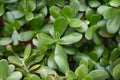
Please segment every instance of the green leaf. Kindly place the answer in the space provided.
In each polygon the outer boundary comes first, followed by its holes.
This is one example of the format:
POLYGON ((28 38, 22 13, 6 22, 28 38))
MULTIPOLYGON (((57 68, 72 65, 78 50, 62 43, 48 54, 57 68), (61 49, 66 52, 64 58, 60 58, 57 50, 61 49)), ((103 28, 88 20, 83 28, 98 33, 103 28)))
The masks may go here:
POLYGON ((107 21, 107 26, 106 27, 108 32, 113 34, 116 33, 119 29, 120 25, 119 21, 120 19, 120 15, 117 15, 107 21))
POLYGON ((17 10, 13 10, 15 11, 11 11, 11 12, 13 15, 15 19, 19 19, 23 17, 24 15, 24 13, 22 13, 19 11, 17 10))
POLYGON ((114 67, 113 72, 113 76, 115 80, 119 80, 120 78, 119 74, 120 76, 120 64, 118 64, 118 65, 114 67))
POLYGON ((24 60, 30 56, 31 52, 31 45, 29 45, 31 44, 27 45, 26 49, 25 47, 24 56, 24 60))
POLYGON ((86 11, 88 7, 87 6, 85 3, 80 0, 79 1, 80 5, 79 3, 79 11, 86 11))
POLYGON ((14 24, 15 22, 15 20, 13 14, 11 12, 7 12, 5 18, 6 16, 6 19, 9 23, 14 24))
POLYGON ((84 65, 88 66, 88 59, 85 57, 84 57, 80 60, 79 65, 85 64, 84 65))
POLYGON ((65 74, 69 69, 69 65, 67 60, 67 56, 64 50, 60 45, 56 45, 55 51, 54 55, 55 53, 54 58, 54 59, 59 68, 60 71, 65 74))
POLYGON ((19 42, 18 37, 18 32, 15 30, 14 30, 12 35, 13 45, 18 45, 19 42))
POLYGON ((64 17, 60 17, 56 19, 54 23, 54 34, 59 36, 60 37, 65 31, 67 27, 67 22, 65 18, 64 17))
POLYGON ((93 37, 93 39, 94 43, 98 45, 102 44, 102 37, 101 39, 100 35, 97 34, 99 33, 95 33, 93 37))
POLYGON ((42 44, 45 45, 49 45, 54 43, 55 42, 53 38, 52 37, 48 35, 43 33, 39 33, 38 35, 37 33, 37 38, 41 46, 42 44))
POLYGON ((38 31, 42 28, 45 21, 44 15, 42 14, 40 14, 36 16, 35 15, 34 20, 33 18, 30 22, 31 27, 35 30, 38 31))
POLYGON ((21 60, 18 60, 20 59, 15 57, 15 56, 9 56, 8 59, 9 62, 18 66, 22 66, 23 65, 21 60))
POLYGON ((63 15, 68 18, 71 18, 72 16, 72 11, 71 7, 67 6, 66 5, 63 9, 63 15))
POLYGON ((90 2, 89 0, 89 6, 95 8, 99 7, 101 4, 99 1, 95 0, 91 0, 90 2))
POLYGON ((30 12, 29 12, 25 14, 26 21, 30 21, 34 18, 34 14, 30 12))
POLYGON ((22 73, 18 71, 16 71, 12 73, 7 77, 7 80, 21 80, 22 76, 22 73))
POLYGON ((40 77, 34 74, 30 74, 32 75, 29 75, 29 77, 25 77, 24 80, 41 80, 40 77))
POLYGON ((120 0, 112 0, 108 3, 112 6, 115 7, 119 7, 120 5, 120 0))
POLYGON ((97 12, 102 15, 106 12, 110 10, 108 9, 112 9, 110 8, 112 7, 103 5, 101 6, 97 9, 97 12))
POLYGON ((67 75, 68 79, 72 80, 77 79, 77 76, 73 71, 69 70, 66 72, 66 77, 67 75))
POLYGON ((57 6, 54 6, 50 7, 50 14, 54 17, 56 18, 60 16, 60 10, 57 6))
POLYGON ((78 0, 74 0, 70 3, 70 7, 72 11, 72 16, 74 17, 77 13, 79 9, 80 5, 79 1, 78 0))
POLYGON ((41 75, 42 79, 46 79, 48 76, 49 75, 56 75, 56 72, 52 69, 49 67, 45 66, 41 66, 41 68, 39 69, 40 77, 41 75))
POLYGON ((21 32, 18 37, 19 40, 22 41, 28 41, 32 39, 35 33, 34 31, 27 31, 25 32, 21 32))
POLYGON ((101 20, 101 15, 97 14, 92 14, 90 17, 90 21, 91 25, 94 25, 101 20))
POLYGON ((75 55, 77 51, 77 49, 73 46, 65 46, 63 47, 65 52, 69 55, 75 55))
POLYGON ((9 67, 8 74, 10 74, 15 70, 15 66, 12 64, 10 64, 9 67))
POLYGON ((102 70, 95 70, 91 71, 88 75, 89 76, 94 80, 104 80, 108 78, 108 73, 106 71, 102 70))
POLYGON ((95 13, 93 9, 92 8, 88 8, 86 11, 85 15, 88 20, 90 20, 91 15, 95 13))
POLYGON ((18 1, 19 0, 5 0, 5 3, 14 3, 18 1))
POLYGON ((65 59, 65 57, 61 55, 55 54, 54 59, 59 68, 60 72, 61 72, 65 74, 69 69, 69 65, 67 59, 66 57, 65 59))
POLYGON ((57 65, 54 59, 54 55, 51 55, 48 59, 47 65, 51 68, 53 69, 57 69, 57 65))
POLYGON ((81 26, 81 20, 74 18, 73 19, 69 19, 68 22, 68 23, 70 26, 71 27, 76 28, 81 26))
POLYGON ((0 16, 2 16, 3 15, 5 11, 3 7, 1 5, 0 8, 0 16))
POLYGON ((82 34, 75 32, 73 33, 71 33, 62 37, 61 39, 63 42, 59 44, 72 44, 77 42, 81 40, 82 38, 82 34))
POLYGON ((6 80, 7 78, 8 70, 9 66, 8 68, 8 64, 7 60, 3 59, 1 60, 0 61, 0 79, 2 80, 6 80))
POLYGON ((78 77, 79 80, 83 80, 87 77, 88 71, 88 69, 86 65, 82 64, 75 70, 75 73, 78 77))
POLYGON ((5 37, 7 38, 0 38, 0 45, 3 46, 10 44, 12 41, 12 39, 10 38, 5 37))
POLYGON ((85 38, 88 40, 91 40, 93 38, 94 32, 95 32, 97 28, 95 24, 94 26, 89 27, 85 34, 85 38))

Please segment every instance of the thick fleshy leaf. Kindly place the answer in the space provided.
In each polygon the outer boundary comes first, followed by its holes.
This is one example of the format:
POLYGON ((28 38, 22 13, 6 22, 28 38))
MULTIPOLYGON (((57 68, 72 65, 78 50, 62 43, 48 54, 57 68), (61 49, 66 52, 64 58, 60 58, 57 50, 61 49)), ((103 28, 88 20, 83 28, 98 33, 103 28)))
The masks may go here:
POLYGON ((41 44, 45 45, 49 45, 54 43, 55 42, 53 38, 48 35, 43 33, 39 33, 38 35, 37 33, 37 38, 40 44, 43 45, 41 44))
POLYGON ((111 7, 103 5, 101 6, 97 9, 97 12, 102 15, 111 8, 111 7))
POLYGON ((96 0, 93 0, 89 1, 89 6, 95 8, 100 6, 102 4, 98 1, 96 0))
POLYGON ((62 44, 72 44, 77 42, 81 40, 82 38, 82 34, 75 32, 73 33, 69 33, 71 34, 66 35, 60 39, 64 42, 59 43, 62 44))
POLYGON ((0 45, 3 46, 10 44, 12 41, 12 39, 10 38, 0 38, 0 45))
POLYGON ((60 17, 56 19, 54 25, 54 33, 55 37, 57 35, 60 37, 65 31, 67 27, 67 22, 65 18, 64 17, 60 17))
POLYGON ((9 67, 8 74, 10 74, 15 70, 15 66, 12 64, 10 64, 9 67))
POLYGON ((60 45, 56 45, 55 52, 54 59, 59 68, 60 71, 65 74, 69 69, 69 65, 67 60, 67 56, 64 50, 60 45))
POLYGON ((0 79, 2 80, 6 80, 7 78, 8 70, 9 66, 8 68, 8 64, 7 60, 3 59, 1 60, 0 61, 0 79))
POLYGON ((7 80, 21 80, 22 76, 22 73, 18 71, 16 71, 12 73, 7 77, 7 80))
POLYGON ((91 40, 93 38, 94 32, 95 32, 97 28, 95 24, 94 26, 89 27, 85 34, 85 38, 88 40, 91 40))
POLYGON ((88 59, 85 57, 84 57, 80 60, 79 65, 85 64, 84 65, 88 66, 88 59))
POLYGON ((13 3, 19 1, 17 0, 5 0, 5 3, 13 3))
POLYGON ((12 35, 13 45, 18 45, 19 42, 18 37, 18 32, 15 30, 14 30, 12 35))
POLYGON ((119 80, 120 78, 119 74, 120 76, 120 64, 118 64, 118 65, 114 67, 113 72, 113 76, 115 80, 119 80))
POLYGON ((5 11, 3 7, 0 6, 0 16, 2 16, 3 15, 5 11))
POLYGON ((90 21, 91 25, 94 25, 101 20, 101 15, 97 14, 92 14, 90 17, 90 21))
POLYGON ((85 15, 88 20, 90 20, 91 15, 95 13, 93 9, 89 8, 85 11, 87 12, 85 14, 87 15, 85 15))
POLYGON ((34 74, 30 75, 29 77, 25 77, 24 80, 41 80, 40 77, 34 74))
POLYGON ((97 34, 99 33, 95 33, 93 37, 93 39, 94 43, 98 45, 102 44, 102 38, 97 34))
POLYGON ((27 31, 25 32, 21 32, 18 37, 19 40, 22 41, 28 41, 32 39, 35 33, 34 31, 27 31))
POLYGON ((5 18, 6 16, 6 19, 9 23, 14 24, 15 22, 15 20, 13 14, 11 12, 7 12, 5 18))
POLYGON ((75 47, 71 46, 65 46, 63 47, 65 52, 69 55, 75 55, 77 51, 77 49, 75 47))
POLYGON ((77 13, 79 9, 80 5, 79 1, 75 0, 73 0, 70 5, 72 12, 72 13, 73 18, 77 13))
POLYGON ((81 20, 80 19, 72 18, 74 19, 70 19, 69 18, 68 23, 70 26, 71 27, 76 28, 81 26, 81 20))
POLYGON ((77 79, 77 75, 72 71, 70 70, 66 72, 66 77, 67 75, 68 79, 72 80, 77 79))
POLYGON ((34 18, 34 14, 30 12, 25 14, 26 18, 25 16, 26 20, 26 21, 30 21, 34 18))
POLYGON ((53 69, 57 69, 57 65, 54 59, 54 55, 52 55, 48 58, 48 62, 47 63, 49 67, 53 69))
POLYGON ((26 49, 25 47, 24 56, 24 60, 30 56, 31 52, 31 45, 29 45, 31 44, 27 45, 26 49))
POLYGON ((63 13, 62 11, 63 16, 68 17, 66 18, 71 18, 72 16, 72 11, 71 7, 67 6, 66 5, 63 9, 63 13))
POLYGON ((112 0, 108 3, 112 6, 115 7, 119 7, 120 5, 120 0, 112 0))
POLYGON ((107 23, 107 30, 109 33, 113 33, 113 34, 117 32, 118 31, 120 26, 120 21, 119 23, 120 19, 120 15, 118 15, 114 16, 114 17, 109 19, 107 23))
POLYGON ((23 65, 21 60, 18 60, 20 59, 15 57, 15 56, 9 56, 8 59, 9 62, 18 66, 22 66, 23 65))
POLYGON ((24 13, 22 13, 19 11, 17 10, 13 10, 15 11, 11 11, 11 12, 13 15, 15 19, 19 19, 23 17, 24 15, 24 13))
POLYGON ((54 17, 56 18, 60 16, 60 9, 56 6, 52 6, 50 9, 50 14, 54 17))
POLYGON ((75 70, 75 73, 78 77, 79 80, 85 79, 86 78, 88 73, 88 69, 86 65, 82 64, 75 70))
POLYGON ((102 70, 95 70, 91 71, 88 75, 89 76, 94 80, 104 80, 108 78, 108 73, 106 71, 102 70), (96 74, 97 74, 97 75, 96 76, 96 74))

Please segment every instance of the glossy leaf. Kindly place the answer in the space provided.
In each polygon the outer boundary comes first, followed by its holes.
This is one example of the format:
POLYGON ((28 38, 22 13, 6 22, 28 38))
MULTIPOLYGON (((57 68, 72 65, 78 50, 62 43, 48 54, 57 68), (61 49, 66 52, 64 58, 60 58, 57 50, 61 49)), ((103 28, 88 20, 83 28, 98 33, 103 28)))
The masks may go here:
POLYGON ((77 19, 73 18, 75 19, 69 19, 68 22, 69 26, 75 28, 82 26, 81 25, 81 20, 77 19))
POLYGON ((60 17, 56 19, 54 25, 54 34, 59 36, 60 38, 61 34, 62 36, 65 31, 67 27, 67 22, 65 18, 64 17, 60 17))
POLYGON ((50 13, 54 18, 55 16, 55 18, 60 16, 60 9, 56 6, 52 6, 50 9, 50 13))
POLYGON ((108 78, 108 73, 106 71, 102 70, 95 70, 91 71, 88 75, 89 76, 94 80, 104 80, 108 78), (97 75, 96 76, 96 74, 97 74, 97 75))
POLYGON ((12 41, 12 39, 10 38, 5 37, 7 38, 0 38, 0 45, 3 46, 10 44, 12 41))
POLYGON ((120 21, 120 15, 116 15, 116 16, 108 20, 107 25, 107 30, 108 32, 113 34, 117 32, 120 26, 119 19, 120 21))
POLYGON ((30 75, 29 77, 25 77, 24 80, 41 80, 40 77, 34 74, 30 75))
POLYGON ((17 10, 13 10, 15 11, 11 11, 11 12, 13 15, 15 19, 19 19, 23 17, 24 15, 24 13, 22 13, 19 11, 17 10))
POLYGON ((99 1, 95 0, 93 1, 89 1, 89 5, 90 7, 94 7, 95 8, 100 6, 101 4, 99 1))
POLYGON ((15 57, 15 56, 9 56, 8 59, 9 62, 18 66, 22 66, 23 65, 21 60, 18 60, 20 59, 15 57))
POLYGON ((21 80, 22 76, 22 73, 18 71, 16 71, 12 73, 8 76, 7 80, 21 80))
POLYGON ((90 27, 89 27, 85 34, 85 37, 87 40, 91 40, 93 37, 95 30, 96 32, 97 27, 96 26, 92 26, 90 27))
POLYGON ((0 60, 0 79, 2 80, 6 80, 7 78, 8 69, 9 67, 8 68, 8 63, 5 59, 1 59, 3 60, 0 60))
POLYGON ((120 0, 111 0, 109 4, 114 7, 119 7, 120 5, 120 0))
POLYGON ((32 13, 26 13, 26 17, 25 17, 27 21, 31 21, 34 17, 34 14, 32 13))
POLYGON ((43 44, 48 45, 53 44, 55 42, 53 38, 52 38, 48 35, 43 33, 39 33, 38 35, 37 33, 37 37, 38 39, 40 44, 43 45, 41 44, 45 45, 43 44), (47 42, 47 43, 46 44, 46 42, 47 42))
POLYGON ((35 33, 33 32, 35 31, 28 31, 24 32, 21 32, 18 37, 19 40, 22 41, 28 41, 32 39, 35 33))
POLYGON ((85 79, 88 73, 88 69, 86 65, 82 64, 75 70, 75 73, 78 77, 79 80, 85 79))
POLYGON ((27 45, 26 49, 25 47, 24 56, 24 60, 30 56, 31 52, 31 45, 27 45))
POLYGON ((7 12, 6 14, 6 18, 9 23, 14 24, 15 22, 15 20, 13 14, 11 12, 7 12))
POLYGON ((60 39, 64 41, 63 42, 59 44, 72 44, 77 42, 81 40, 82 38, 82 34, 80 34, 76 32, 70 34, 63 36, 65 37, 63 37, 60 39))
POLYGON ((120 64, 119 64, 115 66, 113 70, 113 76, 115 80, 119 80, 120 78, 119 74, 120 76, 120 64))
POLYGON ((72 80, 73 79, 77 79, 77 75, 73 72, 70 70, 66 72, 66 77, 67 75, 68 79, 72 80))
POLYGON ((72 10, 69 6, 65 6, 63 9, 63 15, 68 18, 71 18, 72 16, 72 10))
POLYGON ((13 45, 18 45, 19 42, 18 37, 18 32, 15 30, 14 30, 12 35, 13 45))

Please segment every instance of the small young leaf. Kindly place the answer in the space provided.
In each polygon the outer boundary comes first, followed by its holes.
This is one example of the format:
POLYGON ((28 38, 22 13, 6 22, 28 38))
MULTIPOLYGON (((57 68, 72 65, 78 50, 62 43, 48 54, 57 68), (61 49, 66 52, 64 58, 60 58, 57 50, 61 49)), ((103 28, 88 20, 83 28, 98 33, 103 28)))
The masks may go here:
POLYGON ((74 19, 70 19, 69 18, 68 23, 70 26, 71 27, 76 28, 81 26, 81 20, 73 18, 74 19))
POLYGON ((69 70, 66 72, 66 77, 67 75, 68 79, 72 80, 77 79, 77 76, 73 71, 69 70))
POLYGON ((54 25, 54 34, 59 36, 60 37, 65 31, 67 27, 67 22, 65 18, 64 17, 60 17, 56 19, 54 25))
POLYGON ((63 9, 63 15, 65 15, 65 17, 70 18, 72 17, 72 10, 69 6, 65 6, 63 9))

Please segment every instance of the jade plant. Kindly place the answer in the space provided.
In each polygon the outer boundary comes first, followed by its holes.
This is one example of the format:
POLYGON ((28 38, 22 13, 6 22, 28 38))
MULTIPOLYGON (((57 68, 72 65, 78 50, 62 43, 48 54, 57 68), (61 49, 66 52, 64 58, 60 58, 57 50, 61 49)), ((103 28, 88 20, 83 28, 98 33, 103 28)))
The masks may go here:
POLYGON ((120 18, 120 10, 119 12, 120 4, 120 0, 0 0, 0 80, 120 80, 120 40, 120 22, 119 24, 120 18))

